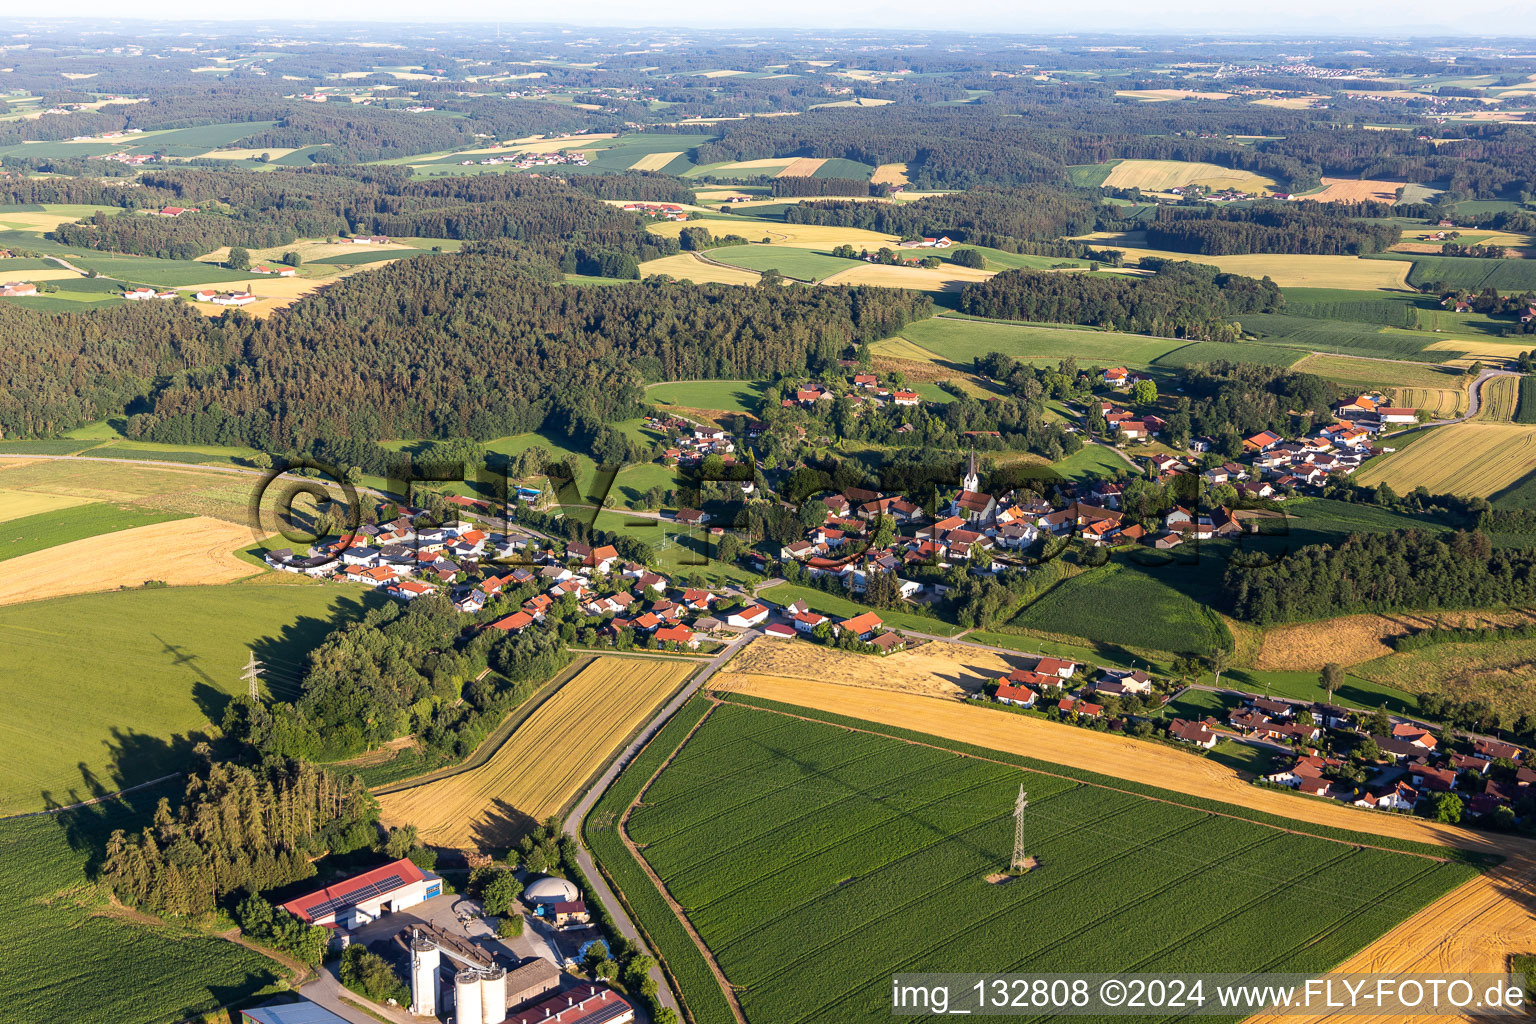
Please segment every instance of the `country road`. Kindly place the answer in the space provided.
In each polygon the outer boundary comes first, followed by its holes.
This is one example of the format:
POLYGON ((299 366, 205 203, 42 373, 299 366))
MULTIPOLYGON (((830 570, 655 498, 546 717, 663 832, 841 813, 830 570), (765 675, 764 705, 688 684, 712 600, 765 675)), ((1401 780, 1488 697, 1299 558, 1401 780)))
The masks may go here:
MULTIPOLYGON (((592 808, 631 760, 674 714, 722 667, 743 647, 762 633, 758 630, 751 629, 744 632, 715 656, 658 713, 613 761, 566 817, 562 830, 576 840, 578 849, 577 861, 596 895, 607 909, 621 933, 639 948, 647 949, 644 939, 601 873, 582 840, 582 824, 592 808)), ((658 982, 658 1001, 682 1015, 682 1009, 660 968, 656 966, 650 975, 658 982)), ((648 950, 654 958, 655 950, 648 950)))

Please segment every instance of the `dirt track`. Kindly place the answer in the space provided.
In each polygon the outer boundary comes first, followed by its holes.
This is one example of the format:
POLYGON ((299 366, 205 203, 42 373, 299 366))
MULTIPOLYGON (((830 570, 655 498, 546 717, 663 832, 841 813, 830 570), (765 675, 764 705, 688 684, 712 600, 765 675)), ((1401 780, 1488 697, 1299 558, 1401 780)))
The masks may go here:
MULTIPOLYGON (((1318 824, 1444 846, 1504 855, 1508 861, 1417 913, 1337 968, 1335 972, 1504 971, 1509 954, 1536 951, 1536 843, 1518 838, 1483 834, 1426 820, 1363 810, 1252 786, 1227 767, 1171 748, 946 699, 798 679, 726 672, 714 678, 712 686, 966 742, 1318 824)), ((1272 1024, 1326 1019, 1332 1024, 1353 1020, 1344 1016, 1300 1017, 1287 1015, 1250 1018, 1272 1024)))

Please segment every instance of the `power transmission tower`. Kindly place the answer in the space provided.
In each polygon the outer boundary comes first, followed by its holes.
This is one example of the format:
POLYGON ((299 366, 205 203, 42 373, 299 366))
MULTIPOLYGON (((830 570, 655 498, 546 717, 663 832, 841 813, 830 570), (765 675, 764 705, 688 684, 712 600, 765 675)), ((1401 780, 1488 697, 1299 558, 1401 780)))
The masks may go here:
POLYGON ((1022 873, 1028 869, 1030 858, 1025 851, 1024 828, 1024 812, 1028 805, 1027 795, 1021 784, 1015 805, 1015 831, 1013 855, 1010 867, 1010 871, 1014 873, 1022 873))
POLYGON ((255 658, 254 651, 248 651, 248 661, 243 672, 240 677, 242 681, 247 681, 249 686, 249 696, 253 701, 258 699, 258 683, 264 670, 264 665, 255 658))

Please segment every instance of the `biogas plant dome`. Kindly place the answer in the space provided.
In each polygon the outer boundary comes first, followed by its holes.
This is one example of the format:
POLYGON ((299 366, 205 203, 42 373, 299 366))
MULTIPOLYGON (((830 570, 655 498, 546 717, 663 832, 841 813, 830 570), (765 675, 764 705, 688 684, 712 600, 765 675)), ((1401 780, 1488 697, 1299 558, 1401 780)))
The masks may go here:
POLYGON ((573 883, 566 879, 555 877, 544 877, 534 882, 525 889, 523 896, 525 901, 537 903, 550 902, 567 902, 579 899, 579 890, 573 883))

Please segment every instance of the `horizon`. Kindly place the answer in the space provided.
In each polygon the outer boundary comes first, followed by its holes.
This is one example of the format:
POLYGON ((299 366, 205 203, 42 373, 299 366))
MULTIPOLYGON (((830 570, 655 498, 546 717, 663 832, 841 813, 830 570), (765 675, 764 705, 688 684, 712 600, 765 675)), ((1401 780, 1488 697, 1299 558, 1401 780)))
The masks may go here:
POLYGON ((8 38, 26 37, 34 26, 80 29, 78 22, 96 22, 102 27, 81 34, 111 33, 109 26, 182 28, 181 35, 200 25, 332 26, 365 21, 361 29, 435 26, 440 30, 496 29, 515 33, 592 31, 762 33, 766 42, 789 36, 858 33, 875 37, 916 34, 934 37, 1055 39, 1096 38, 1241 41, 1250 36, 1255 42, 1345 40, 1378 41, 1391 44, 1431 42, 1448 37, 1499 43, 1515 57, 1518 44, 1536 44, 1536 35, 1467 30, 1466 24, 1520 23, 1529 12, 1517 3, 1494 4, 1472 16, 1427 3, 1405 6, 1381 0, 1368 0, 1352 6, 1345 22, 1325 0, 1304 0, 1300 5, 1232 21, 1235 12, 1213 0, 1179 7, 1175 14, 1153 11, 1132 0, 1109 0, 1095 9, 1094 24, 1073 24, 1066 12, 1024 13, 1004 1, 986 0, 940 29, 922 22, 933 17, 931 7, 909 1, 892 5, 863 0, 838 6, 839 17, 829 22, 825 5, 799 0, 780 5, 776 23, 735 19, 715 13, 703 13, 674 0, 645 7, 645 18, 634 17, 634 6, 600 0, 577 5, 557 21, 498 16, 478 0, 451 3, 441 17, 422 18, 418 7, 401 0, 332 0, 323 12, 300 18, 275 18, 259 9, 229 8, 212 12, 192 0, 174 0, 160 6, 163 17, 123 17, 109 0, 73 0, 62 5, 68 13, 12 19, 17 28, 8 38), (1111 31, 1101 27, 1108 21, 1117 24, 1111 31))

